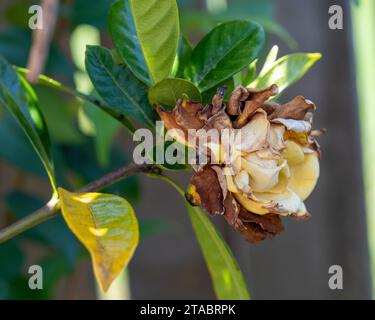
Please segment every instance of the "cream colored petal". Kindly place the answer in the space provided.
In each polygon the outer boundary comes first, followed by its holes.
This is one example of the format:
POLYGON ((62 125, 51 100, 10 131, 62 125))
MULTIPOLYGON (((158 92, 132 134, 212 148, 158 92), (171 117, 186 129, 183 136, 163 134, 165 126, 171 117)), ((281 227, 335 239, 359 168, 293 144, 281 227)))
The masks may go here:
POLYGON ((284 159, 286 159, 289 165, 296 165, 304 160, 305 157, 303 148, 297 143, 291 140, 287 140, 286 143, 286 148, 283 153, 282 155, 284 159))
MULTIPOLYGON (((256 154, 259 158, 267 160, 275 160, 279 161, 281 158, 281 156, 279 152, 274 152, 276 151, 270 148, 266 148, 268 149, 263 149, 256 152, 256 154)), ((243 156, 245 156, 245 157, 249 154, 247 154, 243 156)))
POLYGON ((296 165, 290 166, 291 175, 290 182, 289 186, 303 201, 310 195, 314 188, 316 184, 317 180, 319 176, 319 164, 318 155, 315 151, 315 153, 305 154, 304 161, 296 165))
POLYGON ((306 213, 306 209, 303 203, 296 193, 289 189, 288 189, 283 193, 279 194, 263 193, 255 193, 256 200, 248 198, 241 194, 234 194, 237 201, 247 210, 256 214, 262 215, 272 213, 283 215, 293 215, 302 216, 306 213))
POLYGON ((253 152, 261 149, 267 146, 267 141, 269 133, 270 125, 269 121, 267 119, 267 115, 262 109, 254 115, 249 123, 239 130, 236 136, 236 145, 238 150, 248 152, 253 152))
POLYGON ((284 193, 287 189, 289 184, 290 172, 289 167, 286 165, 284 165, 279 174, 279 178, 278 182, 273 188, 268 191, 270 193, 284 193))
POLYGON ((277 151, 282 151, 285 147, 285 143, 283 137, 285 131, 285 127, 282 125, 272 125, 270 126, 269 137, 269 147, 274 150, 277 151))
POLYGON ((303 208, 303 203, 297 194, 288 188, 284 193, 277 194, 275 193, 259 193, 255 194, 258 200, 262 202, 272 202, 272 205, 262 205, 271 212, 277 213, 283 215, 287 215, 296 214, 300 213, 303 208))
POLYGON ((310 132, 311 130, 311 124, 307 121, 301 120, 287 119, 281 118, 277 118, 270 121, 273 123, 278 123, 283 124, 286 128, 287 130, 297 132, 310 132))
POLYGON ((249 174, 244 170, 242 170, 235 176, 234 181, 239 190, 245 193, 251 193, 251 189, 249 185, 249 174))
POLYGON ((241 167, 249 173, 250 177, 250 185, 253 190, 257 192, 264 192, 269 190, 273 188, 278 182, 279 173, 282 168, 285 164, 279 165, 277 160, 267 160, 259 158, 256 154, 249 154, 246 158, 242 158, 241 167))
POLYGON ((305 205, 302 201, 301 206, 298 212, 295 213, 295 216, 300 217, 309 216, 305 205))

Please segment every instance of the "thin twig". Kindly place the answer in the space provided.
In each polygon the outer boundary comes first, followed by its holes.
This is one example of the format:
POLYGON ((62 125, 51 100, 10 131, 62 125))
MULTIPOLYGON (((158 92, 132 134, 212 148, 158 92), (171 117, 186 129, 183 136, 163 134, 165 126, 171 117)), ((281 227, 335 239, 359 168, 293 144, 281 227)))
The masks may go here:
MULTIPOLYGON (((55 216, 59 213, 60 207, 59 200, 56 198, 52 198, 46 205, 22 219, 7 227, 0 231, 0 244, 27 230, 55 216)), ((107 174, 99 179, 92 182, 79 190, 77 192, 89 192, 98 191, 117 182, 137 173, 160 174, 161 172, 160 168, 155 165, 138 165, 133 163, 122 167, 117 170, 107 174)))
POLYGON ((37 81, 39 74, 43 71, 48 55, 51 40, 54 33, 58 12, 59 0, 41 0, 42 13, 43 25, 41 29, 34 29, 32 36, 32 44, 29 56, 28 63, 28 69, 30 70, 27 76, 27 80, 32 83, 37 81))

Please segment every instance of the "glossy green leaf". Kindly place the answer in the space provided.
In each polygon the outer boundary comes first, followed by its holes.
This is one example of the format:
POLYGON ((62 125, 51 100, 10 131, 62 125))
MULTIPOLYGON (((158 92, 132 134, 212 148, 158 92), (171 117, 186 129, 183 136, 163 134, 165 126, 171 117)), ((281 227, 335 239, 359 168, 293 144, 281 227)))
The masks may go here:
POLYGON ((184 76, 184 70, 190 59, 193 50, 192 46, 187 38, 183 36, 180 37, 180 38, 178 50, 173 70, 173 75, 178 78, 183 78, 184 76))
POLYGON ((63 217, 71 230, 88 250, 91 256, 95 275, 103 291, 107 291, 109 287, 114 280, 128 264, 134 252, 139 240, 139 230, 138 223, 131 205, 124 199, 115 195, 96 193, 71 193, 59 187, 59 196, 63 217))
POLYGON ((53 188, 56 188, 55 184, 54 169, 51 153, 51 149, 49 136, 47 126, 40 109, 38 100, 33 90, 22 76, 17 74, 13 68, 4 58, 0 57, 0 105, 3 105, 15 118, 26 134, 43 164, 49 176, 53 188))
POLYGON ((185 95, 189 97, 189 99, 196 101, 201 101, 202 98, 199 89, 193 84, 189 80, 177 79, 165 79, 155 85, 149 89, 148 94, 149 101, 153 105, 161 105, 167 107, 171 109, 175 106, 177 101, 185 95))
POLYGON ((170 75, 173 65, 177 50, 179 37, 179 22, 178 11, 176 0, 119 0, 113 4, 110 10, 109 20, 110 22, 109 26, 112 39, 120 55, 135 75, 146 84, 151 85, 160 81, 170 75))
POLYGON ((246 87, 256 78, 257 66, 258 59, 256 59, 243 71, 242 84, 245 88, 246 87))
POLYGON ((264 44, 264 31, 262 27, 254 22, 244 21, 231 21, 220 25, 215 28, 200 41, 192 53, 190 61, 185 70, 185 76, 198 86, 202 91, 206 91, 237 73, 250 64, 258 55, 264 44))
POLYGON ((229 248, 210 221, 206 214, 198 207, 193 207, 187 203, 187 207, 189 214, 196 236, 201 248, 206 263, 210 272, 217 298, 221 300, 249 300, 250 296, 247 289, 246 283, 237 263, 229 248))
MULTIPOLYGON (((205 213, 198 207, 193 207, 186 201, 185 201, 192 224, 195 233, 200 246, 211 277, 217 298, 221 300, 249 300, 250 296, 244 278, 238 265, 230 249, 215 228, 205 213)), ((185 198, 184 191, 178 185, 168 178, 164 176, 158 176, 169 183, 185 198)))
POLYGON ((272 47, 267 56, 264 63, 262 68, 260 72, 259 73, 258 77, 263 77, 273 65, 277 59, 279 49, 277 45, 276 45, 272 47))
POLYGON ((147 93, 148 88, 133 75, 129 68, 124 65, 117 65, 113 60, 111 52, 107 49, 97 46, 88 46, 86 53, 86 69, 96 90, 110 107, 114 113, 121 114, 125 117, 129 117, 138 121, 150 127, 155 127, 154 121, 157 117, 155 112, 148 102, 147 93))
POLYGON ((279 94, 283 91, 288 87, 300 79, 321 57, 321 53, 297 53, 284 56, 271 64, 267 69, 262 70, 262 72, 252 84, 250 84, 251 87, 260 88, 268 87, 273 84, 277 84, 279 88, 279 94))

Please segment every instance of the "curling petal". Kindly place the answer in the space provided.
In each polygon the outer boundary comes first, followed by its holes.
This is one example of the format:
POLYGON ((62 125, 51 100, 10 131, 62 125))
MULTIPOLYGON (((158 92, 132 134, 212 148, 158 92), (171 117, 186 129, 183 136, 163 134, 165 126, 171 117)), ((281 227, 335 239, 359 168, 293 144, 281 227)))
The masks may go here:
POLYGON ((256 192, 263 192, 267 191, 277 185, 279 178, 279 173, 280 171, 286 163, 284 162, 279 166, 277 160, 267 160, 259 158, 256 154, 251 154, 244 158, 243 158, 241 164, 242 168, 248 172, 251 178, 250 183, 251 188, 256 192))
POLYGON ((261 149, 267 145, 267 141, 270 127, 270 124, 264 111, 258 111, 252 118, 250 122, 246 125, 237 133, 236 138, 236 145, 238 150, 248 152, 253 152, 261 149))

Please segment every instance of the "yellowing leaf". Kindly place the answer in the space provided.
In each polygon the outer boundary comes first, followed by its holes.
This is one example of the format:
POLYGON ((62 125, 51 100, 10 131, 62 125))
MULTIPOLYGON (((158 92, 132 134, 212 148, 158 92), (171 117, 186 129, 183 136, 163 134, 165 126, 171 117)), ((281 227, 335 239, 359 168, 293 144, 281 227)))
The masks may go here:
POLYGON ((131 258, 139 241, 139 230, 138 223, 131 205, 124 199, 115 195, 96 193, 72 193, 60 188, 58 189, 63 217, 71 230, 89 251, 91 256, 95 275, 102 289, 106 291, 114 280, 127 265, 131 258))

